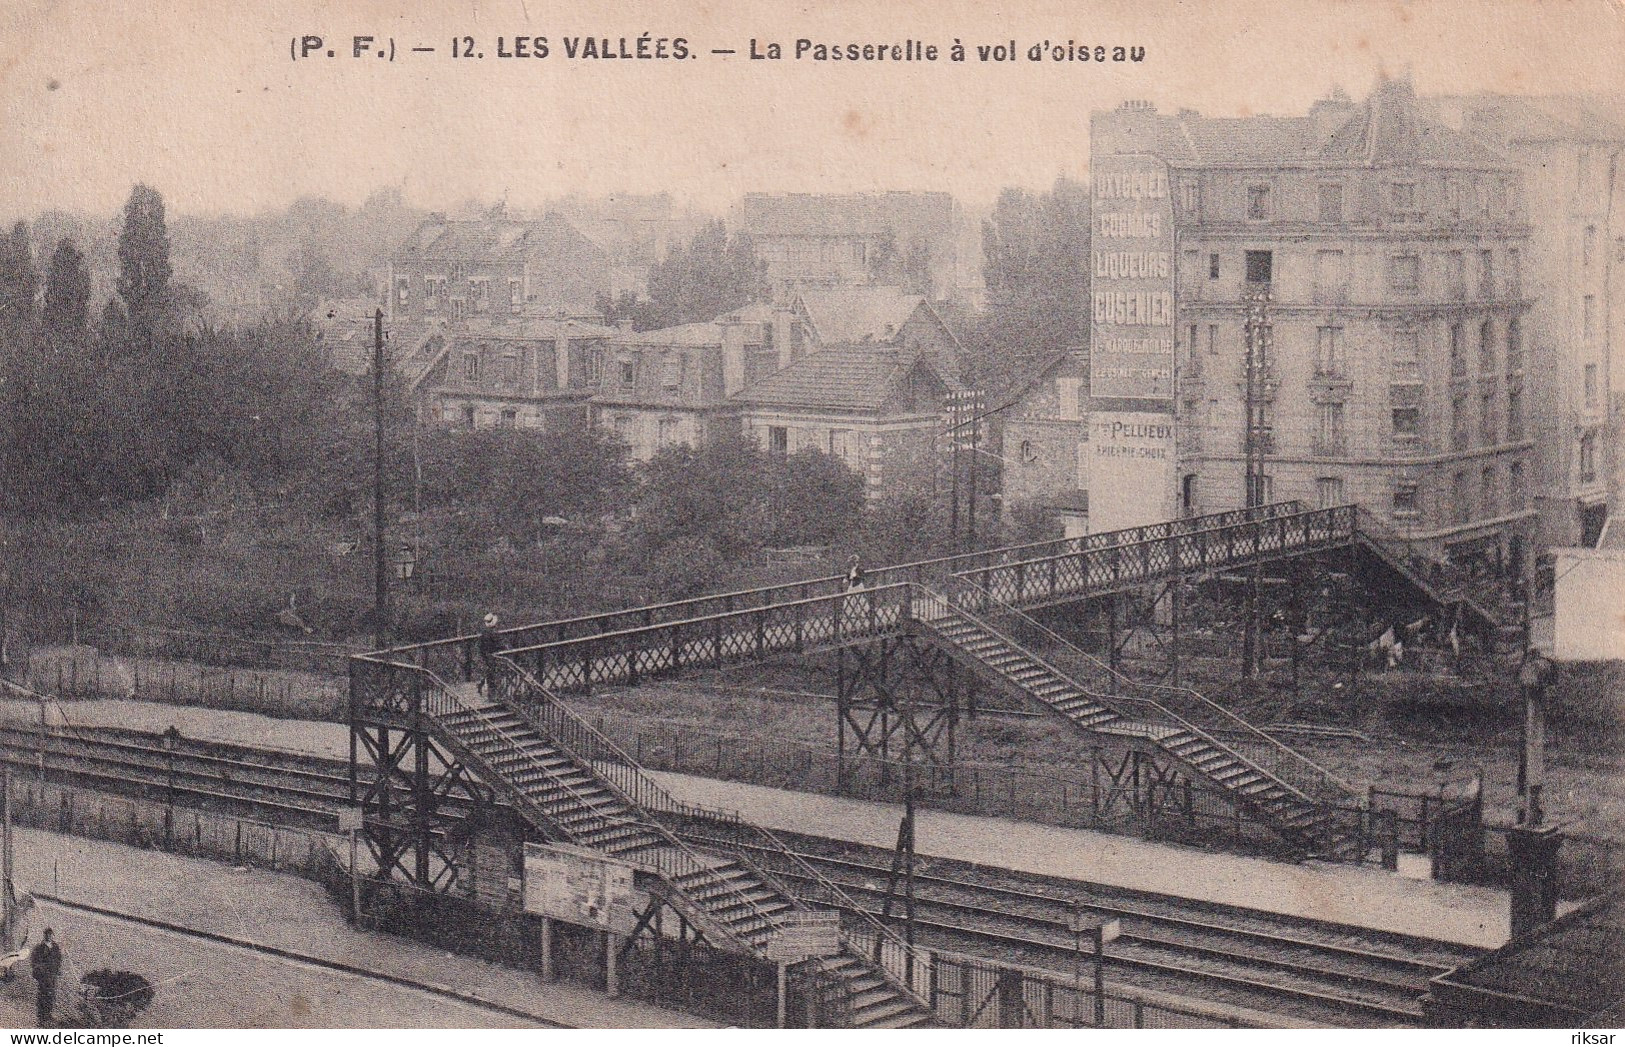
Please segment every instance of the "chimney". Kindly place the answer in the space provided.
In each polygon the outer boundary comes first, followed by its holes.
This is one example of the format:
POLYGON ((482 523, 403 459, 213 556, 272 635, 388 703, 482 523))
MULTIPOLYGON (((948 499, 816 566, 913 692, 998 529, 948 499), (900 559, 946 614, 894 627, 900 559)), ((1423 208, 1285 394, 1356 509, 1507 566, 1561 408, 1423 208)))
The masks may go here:
POLYGON ((1334 85, 1327 98, 1316 101, 1311 107, 1309 116, 1315 123, 1317 131, 1322 138, 1329 137, 1342 128, 1355 113, 1357 108, 1341 86, 1334 85))
POLYGON ((773 331, 773 342, 778 352, 778 368, 782 369, 789 366, 795 359, 799 341, 795 336, 796 320, 793 312, 788 305, 777 305, 774 310, 772 321, 773 331))
POLYGON ((745 343, 747 330, 751 325, 735 322, 720 323, 721 331, 723 379, 723 397, 731 397, 744 387, 746 374, 745 343))

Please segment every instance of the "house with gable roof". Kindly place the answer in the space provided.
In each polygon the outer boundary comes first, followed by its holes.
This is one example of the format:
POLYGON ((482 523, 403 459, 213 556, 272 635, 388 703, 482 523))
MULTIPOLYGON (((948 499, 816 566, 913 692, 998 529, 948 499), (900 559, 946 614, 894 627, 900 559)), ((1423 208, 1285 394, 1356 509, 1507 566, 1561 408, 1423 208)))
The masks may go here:
POLYGON ((926 351, 862 343, 821 346, 729 397, 744 435, 772 453, 786 455, 809 449, 825 452, 841 460, 863 477, 869 500, 906 493, 937 494, 948 436, 943 415, 948 393, 962 390, 958 382, 940 370, 926 351))

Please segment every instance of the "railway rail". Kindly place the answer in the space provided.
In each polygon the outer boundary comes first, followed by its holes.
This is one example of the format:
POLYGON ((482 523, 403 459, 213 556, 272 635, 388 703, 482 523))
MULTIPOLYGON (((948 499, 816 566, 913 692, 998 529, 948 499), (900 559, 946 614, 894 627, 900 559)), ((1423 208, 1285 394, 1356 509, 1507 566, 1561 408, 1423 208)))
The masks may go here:
MULTIPOLYGON (((1468 947, 1075 881, 1059 881, 938 858, 920 858, 915 871, 915 931, 922 945, 1053 971, 1070 972, 1077 958, 1066 915, 1076 899, 1094 914, 1121 919, 1122 934, 1105 956, 1108 970, 1122 983, 1335 1025, 1416 1025, 1423 1020, 1419 1000, 1430 978, 1481 954, 1468 947)), ((269 749, 215 745, 109 728, 44 731, 32 728, 0 727, 0 757, 19 776, 191 806, 307 828, 332 830, 349 800, 348 764, 341 761, 269 749)), ((880 916, 887 904, 890 853, 838 841, 796 836, 794 849, 826 878, 837 881, 864 910, 880 916)), ((696 843, 739 848, 740 844, 691 825, 681 831, 696 843)), ((772 870, 793 887, 809 878, 795 870, 772 870)), ((892 897, 893 919, 904 903, 892 897)))

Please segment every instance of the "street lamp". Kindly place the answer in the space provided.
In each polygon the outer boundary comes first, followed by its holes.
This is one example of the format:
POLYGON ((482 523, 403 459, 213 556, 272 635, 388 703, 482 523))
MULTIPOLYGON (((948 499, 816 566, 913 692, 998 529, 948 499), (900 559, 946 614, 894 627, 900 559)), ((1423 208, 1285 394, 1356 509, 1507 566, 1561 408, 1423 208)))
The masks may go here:
MULTIPOLYGON (((1103 1028, 1105 1024, 1104 983, 1104 944, 1118 938, 1121 932, 1120 918, 1091 914, 1088 900, 1079 898, 1072 901, 1069 916, 1069 926, 1074 935, 1074 978, 1075 1000, 1082 1000, 1083 939, 1086 934, 1091 938, 1094 978, 1093 1006, 1095 1027, 1103 1028)), ((1074 1005, 1074 1018, 1078 1012, 1074 1005)))
POLYGON ((1518 815, 1518 823, 1533 828, 1542 825, 1543 815, 1540 800, 1544 776, 1544 709, 1546 694, 1552 683, 1556 670, 1555 664, 1532 647, 1527 651, 1518 675, 1518 681, 1524 697, 1525 713, 1518 773, 1518 792, 1525 802, 1518 815))

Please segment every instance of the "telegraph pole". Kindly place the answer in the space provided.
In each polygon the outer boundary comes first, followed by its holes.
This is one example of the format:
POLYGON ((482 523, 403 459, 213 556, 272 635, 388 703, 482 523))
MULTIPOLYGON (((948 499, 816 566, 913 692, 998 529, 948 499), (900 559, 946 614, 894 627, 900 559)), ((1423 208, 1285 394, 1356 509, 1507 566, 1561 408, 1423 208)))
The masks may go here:
POLYGON ((384 469, 384 364, 383 310, 379 307, 374 316, 373 393, 375 440, 374 483, 374 556, 375 578, 375 646, 381 650, 389 643, 389 614, 385 546, 384 469))
MULTIPOLYGON (((1269 348, 1268 306, 1271 298, 1268 283, 1249 283, 1244 292, 1245 326, 1245 351, 1244 506, 1250 509, 1263 505, 1264 404, 1260 392, 1262 360, 1269 348)), ((1259 563, 1254 565, 1246 587, 1243 656, 1243 676, 1249 678, 1257 676, 1262 658, 1262 631, 1260 593, 1260 575, 1263 565, 1259 563)))

